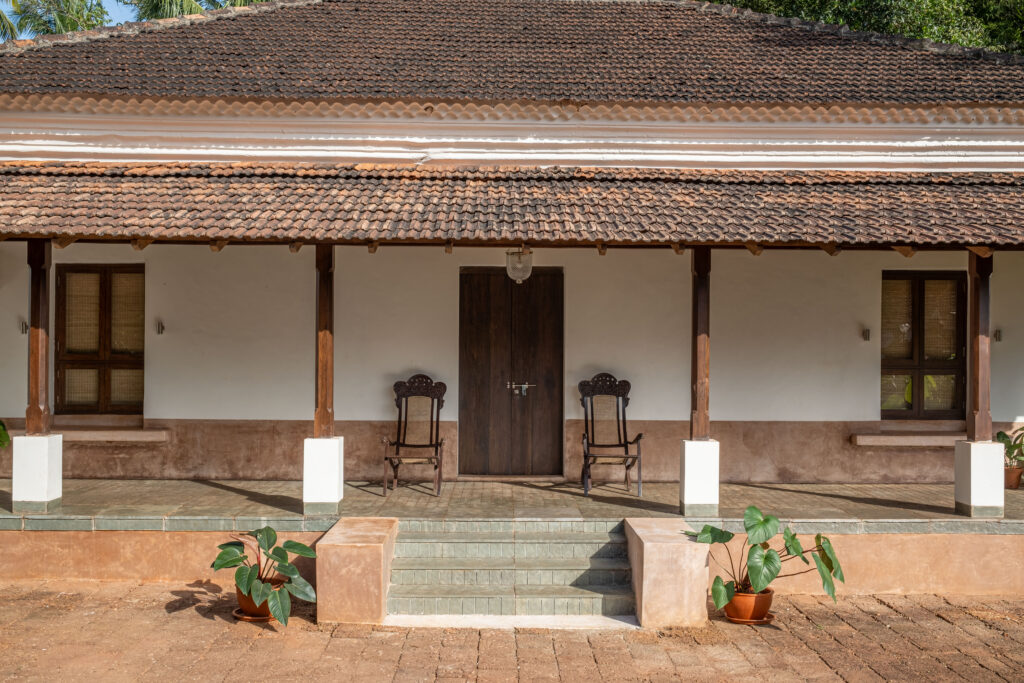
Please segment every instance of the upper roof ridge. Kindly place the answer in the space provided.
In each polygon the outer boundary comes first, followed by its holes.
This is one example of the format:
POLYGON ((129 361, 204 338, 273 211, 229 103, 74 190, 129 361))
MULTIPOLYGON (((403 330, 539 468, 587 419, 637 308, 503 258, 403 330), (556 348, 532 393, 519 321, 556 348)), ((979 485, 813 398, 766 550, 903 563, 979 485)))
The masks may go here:
MULTIPOLYGON (((598 2, 612 4, 664 4, 690 8, 697 11, 773 25, 784 26, 833 35, 847 39, 943 54, 975 58, 1008 64, 1024 64, 1024 55, 999 52, 979 47, 970 47, 871 31, 854 31, 847 26, 762 13, 728 4, 707 2, 700 0, 561 0, 567 2, 598 2)), ((267 0, 244 6, 234 6, 171 18, 125 23, 120 25, 99 27, 91 30, 37 36, 31 39, 15 40, 0 43, 0 55, 16 53, 62 44, 73 44, 161 30, 254 13, 268 12, 283 8, 321 4, 330 0, 267 0)))

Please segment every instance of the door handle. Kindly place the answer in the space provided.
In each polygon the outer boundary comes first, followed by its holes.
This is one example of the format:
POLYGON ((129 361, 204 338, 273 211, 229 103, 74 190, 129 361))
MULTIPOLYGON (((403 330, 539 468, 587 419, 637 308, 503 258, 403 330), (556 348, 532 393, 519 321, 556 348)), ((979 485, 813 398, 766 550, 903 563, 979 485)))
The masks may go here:
POLYGON ((525 383, 519 384, 509 381, 507 384, 507 389, 511 390, 515 394, 525 397, 527 394, 527 389, 531 387, 535 387, 536 384, 525 383))

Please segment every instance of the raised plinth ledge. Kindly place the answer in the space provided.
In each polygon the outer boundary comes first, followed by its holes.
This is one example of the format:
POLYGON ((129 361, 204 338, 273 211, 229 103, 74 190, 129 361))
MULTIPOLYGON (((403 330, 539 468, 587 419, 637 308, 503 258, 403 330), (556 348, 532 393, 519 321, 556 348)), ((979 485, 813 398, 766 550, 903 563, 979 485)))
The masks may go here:
MULTIPOLYGON (((169 430, 119 429, 61 429, 53 433, 62 435, 64 444, 86 444, 90 443, 135 444, 165 443, 169 441, 169 430)), ((22 435, 24 431, 12 432, 12 435, 22 435)))
POLYGON ((707 602, 709 579, 708 554, 709 546, 695 541, 683 533, 692 527, 677 518, 627 518, 624 525, 626 533, 638 622, 645 628, 678 627, 701 627, 708 621, 707 602))
POLYGON ((341 518, 316 544, 317 612, 317 623, 383 623, 386 613, 387 593, 390 582, 391 568, 399 522, 398 518, 341 518))
POLYGON ((854 434, 850 436, 851 445, 865 447, 890 447, 913 448, 954 448, 957 442, 966 440, 966 433, 944 432, 923 433, 919 432, 897 433, 885 432, 883 433, 854 434))

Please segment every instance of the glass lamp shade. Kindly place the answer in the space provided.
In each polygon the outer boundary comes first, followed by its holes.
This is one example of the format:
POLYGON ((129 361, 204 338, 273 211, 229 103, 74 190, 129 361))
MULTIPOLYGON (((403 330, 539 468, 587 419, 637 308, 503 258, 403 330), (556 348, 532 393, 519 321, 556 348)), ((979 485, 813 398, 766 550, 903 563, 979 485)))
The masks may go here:
POLYGON ((522 250, 509 250, 507 253, 507 263, 506 268, 508 277, 518 284, 520 284, 531 276, 532 268, 532 253, 522 250))

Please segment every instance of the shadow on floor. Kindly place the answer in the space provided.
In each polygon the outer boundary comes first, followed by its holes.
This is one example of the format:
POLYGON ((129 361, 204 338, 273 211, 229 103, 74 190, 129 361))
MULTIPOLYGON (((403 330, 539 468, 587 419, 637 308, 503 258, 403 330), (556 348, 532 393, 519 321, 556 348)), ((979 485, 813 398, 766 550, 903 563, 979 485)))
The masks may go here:
POLYGON ((634 494, 623 491, 617 494, 608 493, 603 485, 591 488, 589 496, 585 495, 582 488, 579 484, 540 484, 532 482, 510 482, 514 485, 539 491, 553 491, 578 498, 580 502, 589 500, 597 504, 602 504, 615 507, 650 511, 679 515, 679 504, 669 504, 638 497, 634 494))
POLYGON ((228 485, 222 482, 207 480, 194 480, 196 483, 220 490, 237 494, 252 502, 292 513, 303 514, 303 505, 301 500, 295 497, 277 494, 268 494, 228 485))
POLYGON ((12 509, 12 492, 4 490, 0 490, 0 511, 11 513, 12 509))
POLYGON ((954 515, 956 511, 952 505, 933 505, 904 500, 898 500, 876 497, 845 495, 841 493, 788 488, 778 485, 738 484, 741 486, 768 491, 782 492, 821 497, 830 500, 843 500, 862 505, 868 505, 906 510, 914 510, 926 513, 936 513, 954 515))
POLYGON ((222 621, 234 622, 234 618, 231 613, 238 603, 233 593, 224 591, 220 586, 208 580, 198 580, 186 585, 185 589, 173 590, 169 592, 175 597, 164 606, 165 612, 171 614, 191 609, 204 618, 211 620, 218 619, 222 621))

